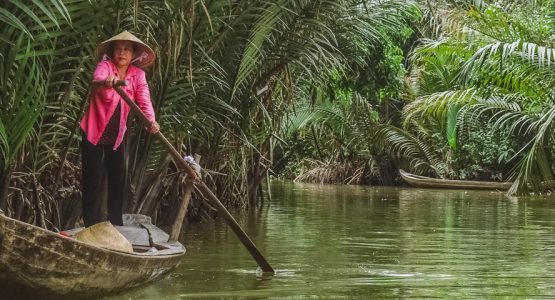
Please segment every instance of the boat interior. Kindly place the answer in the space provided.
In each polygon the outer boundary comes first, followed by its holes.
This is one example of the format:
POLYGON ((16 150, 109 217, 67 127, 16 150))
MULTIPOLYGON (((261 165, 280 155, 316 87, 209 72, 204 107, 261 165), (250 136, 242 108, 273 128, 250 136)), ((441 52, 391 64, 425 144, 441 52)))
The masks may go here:
MULTIPOLYGON (((185 249, 180 242, 169 242, 169 235, 165 232, 151 223, 150 217, 142 215, 124 214, 123 219, 124 226, 114 226, 131 244, 133 248, 133 254, 151 256, 169 255, 185 253, 185 249)), ((69 237, 73 237, 78 232, 84 229, 83 227, 65 231, 69 237)))

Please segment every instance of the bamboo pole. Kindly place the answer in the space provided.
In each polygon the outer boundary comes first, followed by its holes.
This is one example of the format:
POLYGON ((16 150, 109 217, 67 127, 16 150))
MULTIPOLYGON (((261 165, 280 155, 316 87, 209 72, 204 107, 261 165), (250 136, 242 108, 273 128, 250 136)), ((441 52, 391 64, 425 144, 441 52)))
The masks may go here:
MULTIPOLYGON (((252 241, 225 207, 200 178, 196 174, 196 173, 183 158, 179 153, 160 131, 153 136, 159 139, 162 144, 172 157, 176 165, 187 173, 191 180, 193 180, 204 197, 211 205, 215 207, 243 244, 258 264, 261 269, 264 273, 276 273, 265 258, 252 241)), ((133 114, 138 117, 143 126, 150 127, 150 122, 142 112, 135 102, 119 87, 123 85, 127 85, 126 81, 118 80, 115 85, 114 88, 118 93, 130 107, 133 114)), ((105 85, 105 80, 93 81, 93 84, 102 86, 105 85)))
MULTIPOLYGON (((179 209, 174 223, 171 228, 169 240, 170 242, 174 242, 178 240, 187 210, 194 187, 193 181, 188 178, 187 176, 185 185, 185 189, 182 201, 181 201, 179 209)), ((195 153, 194 158, 197 163, 199 163, 201 156, 195 153)))

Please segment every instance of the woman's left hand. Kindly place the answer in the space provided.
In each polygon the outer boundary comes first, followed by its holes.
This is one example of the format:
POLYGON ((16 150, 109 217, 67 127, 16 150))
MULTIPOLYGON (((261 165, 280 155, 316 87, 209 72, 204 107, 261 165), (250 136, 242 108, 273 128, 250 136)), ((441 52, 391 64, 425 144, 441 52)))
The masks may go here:
POLYGON ((158 133, 160 131, 160 127, 158 123, 156 121, 152 121, 150 124, 150 127, 146 129, 150 132, 148 133, 154 134, 158 133))

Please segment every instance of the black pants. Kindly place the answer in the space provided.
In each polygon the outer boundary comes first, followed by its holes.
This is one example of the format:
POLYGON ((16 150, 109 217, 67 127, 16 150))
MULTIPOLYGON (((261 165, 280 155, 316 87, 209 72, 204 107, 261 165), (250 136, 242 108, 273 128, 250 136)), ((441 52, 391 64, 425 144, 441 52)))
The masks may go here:
POLYGON ((103 196, 102 181, 104 177, 104 171, 106 171, 108 196, 107 199, 107 210, 108 220, 114 225, 122 225, 122 202, 124 183, 124 143, 121 144, 117 150, 113 150, 113 146, 101 145, 93 145, 83 135, 83 141, 81 146, 82 162, 82 213, 85 227, 87 227, 103 221, 101 211, 103 196))

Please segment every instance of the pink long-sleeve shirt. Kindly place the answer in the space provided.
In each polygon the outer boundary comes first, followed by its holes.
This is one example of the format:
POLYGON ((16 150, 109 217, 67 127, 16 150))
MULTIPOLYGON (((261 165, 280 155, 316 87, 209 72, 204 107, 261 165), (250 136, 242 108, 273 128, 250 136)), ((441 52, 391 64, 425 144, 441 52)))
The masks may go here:
MULTIPOLYGON (((97 145, 106 127, 116 108, 118 103, 121 103, 119 131, 114 146, 114 150, 118 148, 122 141, 127 128, 126 123, 130 108, 116 91, 111 88, 100 87, 93 90, 90 97, 89 107, 82 119, 80 124, 82 129, 86 134, 88 141, 95 145, 97 145)), ((143 70, 133 65, 129 65, 125 79, 129 85, 121 87, 138 105, 147 118, 151 122, 155 120, 155 116, 145 75, 143 70)), ((110 60, 105 60, 98 63, 93 75, 93 80, 104 80, 111 76, 118 77, 117 72, 117 68, 110 60)))

